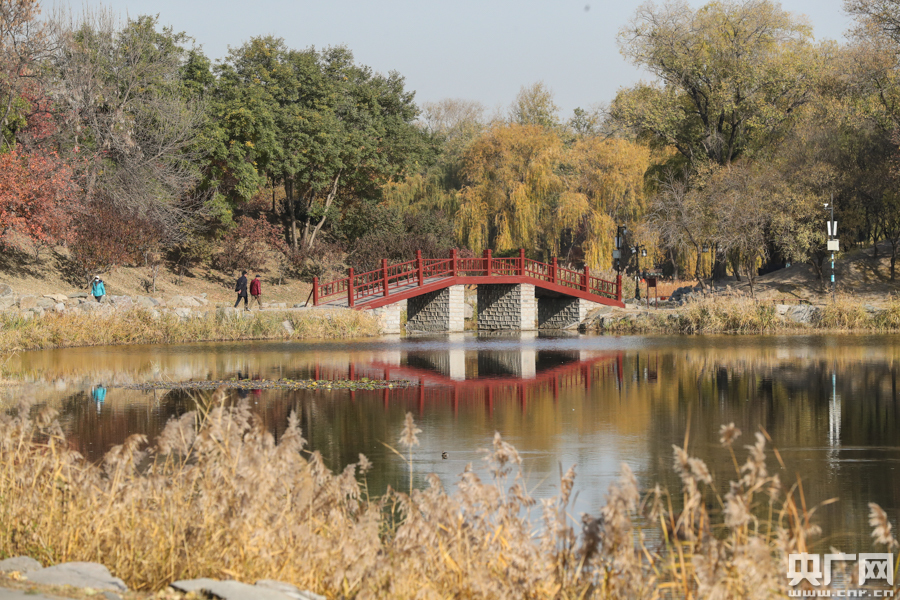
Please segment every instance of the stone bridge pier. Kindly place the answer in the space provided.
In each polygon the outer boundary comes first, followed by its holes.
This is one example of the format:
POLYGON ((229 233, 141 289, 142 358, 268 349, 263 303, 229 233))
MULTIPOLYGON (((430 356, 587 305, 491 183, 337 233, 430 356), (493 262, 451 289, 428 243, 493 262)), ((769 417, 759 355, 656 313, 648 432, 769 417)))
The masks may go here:
POLYGON ((538 297, 537 301, 538 323, 538 329, 565 329, 577 327, 584 321, 589 311, 602 305, 581 298, 566 296, 551 297, 538 297))
POLYGON ((535 286, 530 284, 479 284, 477 292, 478 320, 478 329, 491 331, 506 330, 532 330, 536 329, 537 314, 535 292, 535 286))
POLYGON ((413 297, 407 300, 407 331, 416 332, 464 332, 465 297, 463 285, 455 285, 432 292, 413 297))
MULTIPOLYGON (((477 284, 478 330, 483 331, 527 331, 551 329, 569 329, 581 324, 590 310, 601 305, 584 299, 546 291, 529 284, 477 284)), ((401 311, 405 309, 407 313, 406 330, 412 332, 462 332, 465 328, 465 285, 453 285, 378 308, 372 311, 380 318, 384 333, 400 333, 401 311)))

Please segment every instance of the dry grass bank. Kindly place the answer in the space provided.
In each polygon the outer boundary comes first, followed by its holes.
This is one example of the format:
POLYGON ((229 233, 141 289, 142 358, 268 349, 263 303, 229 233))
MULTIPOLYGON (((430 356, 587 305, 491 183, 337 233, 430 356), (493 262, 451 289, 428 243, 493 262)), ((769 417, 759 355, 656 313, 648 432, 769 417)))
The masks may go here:
POLYGON ((250 312, 241 318, 209 312, 187 319, 181 319, 171 313, 154 318, 148 311, 136 309, 104 315, 77 313, 49 313, 40 318, 26 319, 15 313, 0 313, 0 347, 8 351, 84 346, 130 344, 167 344, 197 341, 229 341, 263 339, 299 339, 359 337, 377 335, 380 331, 378 321, 366 312, 347 310, 320 310, 277 312, 250 312), (291 321, 294 331, 290 333, 282 325, 284 320, 291 321))
POLYGON ((862 303, 854 297, 840 296, 835 301, 814 308, 814 312, 806 324, 778 315, 774 303, 739 297, 707 297, 691 302, 673 310, 648 311, 639 315, 615 319, 606 319, 597 327, 601 331, 616 333, 732 334, 790 333, 808 333, 812 331, 863 332, 900 332, 900 300, 892 298, 876 311, 867 311, 862 303))
MULTIPOLYGON (((27 404, 14 416, 0 415, 0 556, 28 554, 46 563, 83 560, 102 562, 134 589, 157 590, 176 579, 206 576, 251 582, 272 577, 337 598, 519 598, 542 599, 607 598, 782 598, 786 595, 785 555, 805 551, 816 528, 800 487, 768 472, 766 437, 758 433, 742 466, 731 446, 740 434, 732 425, 721 429, 722 452, 731 453, 736 471, 730 484, 715 481, 704 463, 676 446, 673 465, 684 485, 671 493, 656 487, 642 497, 631 471, 623 464, 621 479, 611 487, 602 513, 575 521, 569 512, 576 481, 574 466, 561 476, 559 496, 537 502, 525 489, 520 455, 497 434, 486 457, 487 481, 468 467, 451 494, 432 476, 429 489, 368 498, 365 474, 373 467, 364 457, 338 474, 326 469, 318 452, 308 453, 295 415, 277 444, 245 406, 225 407, 223 394, 217 394, 206 414, 189 413, 170 423, 151 448, 139 434, 109 451, 101 465, 90 465, 70 449, 51 409, 31 420, 27 404)), ((896 545, 883 511, 872 504, 876 543, 896 545)), ((409 414, 400 441, 402 456, 415 452, 418 430, 409 414)))

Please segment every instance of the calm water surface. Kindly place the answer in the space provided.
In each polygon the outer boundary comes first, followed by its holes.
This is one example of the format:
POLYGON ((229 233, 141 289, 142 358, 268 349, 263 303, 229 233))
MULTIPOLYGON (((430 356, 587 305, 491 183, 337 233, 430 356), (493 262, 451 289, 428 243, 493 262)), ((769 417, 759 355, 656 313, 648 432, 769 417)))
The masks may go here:
POLYGON ((424 485, 424 474, 436 472, 449 489, 468 462, 479 463, 496 430, 519 449, 533 494, 540 497, 556 494, 559 471, 577 462, 576 512, 597 512, 621 462, 629 463, 645 488, 658 482, 674 490, 680 485, 672 470, 672 445, 689 440, 690 452, 708 462, 723 492, 734 473, 730 455, 717 445, 720 424, 733 422, 745 432, 738 444, 741 463, 755 431, 767 430, 787 467, 783 470, 769 452, 769 467, 788 485, 800 478, 809 505, 836 497, 841 501, 818 510, 817 517, 825 532, 822 548, 833 546, 845 552, 870 551, 867 501, 879 502, 896 522, 900 512, 900 403, 897 383, 900 364, 900 336, 802 336, 624 337, 453 334, 426 338, 394 338, 336 343, 293 343, 273 342, 91 348, 26 353, 13 357, 8 366, 26 387, 3 391, 7 408, 23 393, 58 409, 73 446, 93 461, 134 432, 154 438, 171 418, 194 408, 195 399, 179 391, 146 392, 116 388, 117 384, 158 380, 174 381, 239 378, 341 379, 365 377, 411 380, 407 389, 368 391, 232 391, 234 399, 246 398, 269 429, 279 436, 292 410, 301 415, 304 435, 334 470, 365 455, 376 465, 368 480, 372 491, 408 486, 406 467, 382 442, 396 445, 405 412, 412 411, 423 433, 414 454, 416 485, 424 485), (100 383, 108 390, 100 403, 91 390, 100 383))

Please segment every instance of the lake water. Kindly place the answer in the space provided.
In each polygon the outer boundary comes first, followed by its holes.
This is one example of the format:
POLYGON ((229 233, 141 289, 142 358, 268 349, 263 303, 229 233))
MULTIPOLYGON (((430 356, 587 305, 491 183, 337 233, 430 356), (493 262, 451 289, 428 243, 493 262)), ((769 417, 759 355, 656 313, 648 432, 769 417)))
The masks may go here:
POLYGON ((690 453, 707 461, 723 494, 734 471, 731 456, 717 444, 720 424, 734 422, 744 433, 736 445, 741 463, 756 431, 765 428, 786 465, 783 470, 769 451, 769 467, 788 487, 800 477, 809 506, 835 497, 841 500, 817 511, 817 522, 826 530, 819 547, 833 546, 844 552, 871 551, 867 502, 879 502, 896 524, 900 507, 900 403, 897 382, 900 365, 900 336, 702 336, 694 337, 493 335, 451 334, 431 337, 395 337, 346 342, 291 343, 271 342, 89 348, 22 353, 10 358, 7 367, 25 386, 0 390, 8 410, 21 393, 57 409, 72 446, 93 461, 133 433, 145 433, 152 441, 169 419, 193 408, 197 396, 178 391, 142 391, 118 388, 120 384, 165 380, 391 378, 411 381, 409 388, 365 391, 232 390, 233 399, 246 398, 269 429, 279 436, 291 411, 300 413, 304 435, 332 469, 340 469, 363 453, 375 464, 367 482, 373 492, 408 486, 406 465, 384 445, 396 446, 405 413, 411 410, 423 432, 414 453, 415 485, 424 485, 424 475, 434 471, 450 489, 468 462, 479 463, 496 430, 520 451, 531 489, 538 498, 556 494, 559 471, 577 463, 575 513, 597 512, 623 461, 633 469, 644 489, 659 483, 674 491, 681 485, 672 470, 672 444, 683 445, 687 434, 690 453), (99 384, 107 390, 102 398, 91 392, 99 384))

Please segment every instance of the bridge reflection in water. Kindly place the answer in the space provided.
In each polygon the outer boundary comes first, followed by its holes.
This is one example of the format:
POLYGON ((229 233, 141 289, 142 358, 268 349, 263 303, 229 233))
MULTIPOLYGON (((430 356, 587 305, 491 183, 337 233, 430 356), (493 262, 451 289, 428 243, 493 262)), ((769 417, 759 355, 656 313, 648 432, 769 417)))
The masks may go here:
MULTIPOLYGON (((496 402, 516 401, 524 412, 530 399, 538 395, 552 395, 554 402, 558 401, 561 390, 577 389, 590 392, 593 380, 613 379, 622 384, 624 352, 605 352, 522 350, 478 350, 450 349, 442 352, 399 353, 395 361, 382 359, 364 363, 350 363, 344 373, 332 366, 324 367, 317 363, 312 374, 317 379, 357 379, 361 378, 410 381, 410 387, 380 390, 386 408, 393 400, 409 401, 415 398, 419 413, 423 415, 427 405, 451 405, 456 414, 461 404, 471 406, 483 405, 492 415, 496 402)), ((652 382, 656 380, 656 368, 646 373, 652 382)), ((350 397, 355 398, 356 392, 350 392, 350 397)))

